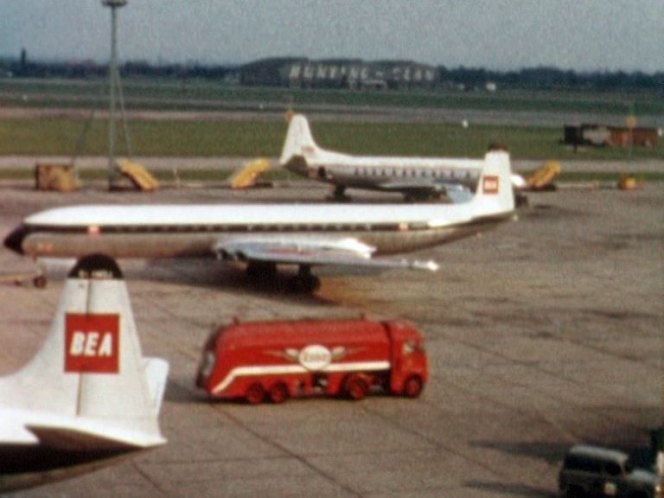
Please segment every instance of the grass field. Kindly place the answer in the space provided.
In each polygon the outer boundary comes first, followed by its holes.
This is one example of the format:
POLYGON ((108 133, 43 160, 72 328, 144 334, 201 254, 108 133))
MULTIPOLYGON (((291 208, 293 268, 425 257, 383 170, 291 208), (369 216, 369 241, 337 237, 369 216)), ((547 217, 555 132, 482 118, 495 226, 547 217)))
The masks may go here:
MULTIPOLYGON (((224 109, 256 111, 257 106, 265 104, 277 109, 313 104, 344 113, 358 109, 385 108, 434 109, 465 109, 507 114, 519 111, 547 112, 564 116, 568 113, 593 113, 623 116, 631 110, 640 116, 664 116, 664 100, 656 93, 634 95, 600 94, 592 92, 538 92, 506 91, 502 92, 402 91, 360 92, 329 90, 297 90, 274 88, 251 88, 200 81, 128 80, 123 87, 130 109, 173 109, 203 112, 224 109)), ((479 157, 492 142, 506 145, 515 159, 574 159, 611 160, 626 159, 631 152, 624 149, 586 148, 576 151, 561 144, 563 127, 475 125, 463 129, 460 125, 435 122, 354 122, 312 122, 313 132, 322 147, 358 154, 479 157)), ((258 120, 253 121, 239 120, 130 120, 128 124, 132 155, 151 156, 213 157, 220 156, 241 157, 278 156, 286 133, 286 121, 258 120)), ((71 118, 9 119, 0 117, 0 155, 105 155, 107 151, 107 123, 101 119, 71 118)), ((106 107, 106 83, 102 80, 34 80, 0 79, 0 106, 39 109, 72 107, 87 109, 106 107)), ((634 148, 630 157, 664 159, 664 140, 653 148, 634 148)), ((118 154, 127 154, 127 143, 119 139, 118 154)))
MULTIPOLYGON (((431 109, 465 109, 480 110, 610 114, 624 115, 634 113, 639 116, 664 116, 664 100, 661 93, 652 92, 634 93, 608 93, 569 91, 538 91, 502 90, 496 93, 480 92, 464 92, 440 89, 433 91, 360 91, 255 87, 243 87, 215 82, 194 80, 166 80, 126 79, 123 84, 123 92, 129 107, 133 109, 179 110, 254 109, 263 104, 281 105, 284 109, 309 104, 360 107, 385 107, 431 109)), ((107 108, 107 82, 102 79, 77 80, 37 79, 0 79, 0 106, 107 108)))
MULTIPOLYGON (((613 148, 584 148, 574 153, 572 148, 561 144, 562 132, 560 128, 499 126, 473 126, 466 128, 456 125, 429 123, 347 123, 321 122, 312 124, 313 133, 320 145, 327 148, 359 154, 390 155, 449 156, 480 157, 491 143, 499 143, 508 147, 515 159, 591 159, 614 160, 627 158, 628 150, 613 148)), ((274 157, 279 156, 288 125, 284 122, 210 121, 150 121, 134 120, 128 122, 132 155, 149 156, 213 157, 218 156, 241 157, 274 157)), ((66 119, 0 119, 0 155, 33 155, 94 156, 107 154, 107 122, 102 120, 66 119)), ((651 158, 664 159, 664 145, 661 140, 655 148, 634 148, 631 155, 635 159, 651 158)), ((119 127, 118 154, 128 153, 121 126, 119 127)))

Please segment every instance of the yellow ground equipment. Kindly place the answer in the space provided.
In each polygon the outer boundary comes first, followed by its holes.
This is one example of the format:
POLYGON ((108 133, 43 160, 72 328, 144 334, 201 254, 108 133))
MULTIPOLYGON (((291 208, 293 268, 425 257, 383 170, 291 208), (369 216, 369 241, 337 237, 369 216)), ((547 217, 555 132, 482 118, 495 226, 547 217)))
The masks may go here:
POLYGON ((75 168, 72 163, 62 164, 37 163, 35 169, 36 190, 68 192, 80 189, 80 183, 77 177, 75 168))
POLYGON ((555 189, 554 180, 561 174, 561 164, 557 161, 546 161, 544 165, 526 176, 526 189, 533 191, 551 190, 555 189))
POLYGON ((153 191, 159 189, 159 184, 156 178, 148 171, 146 167, 138 163, 126 160, 121 160, 117 162, 117 164, 119 170, 124 176, 128 178, 137 189, 145 191, 153 191))
POLYGON ((622 174, 620 178, 617 185, 618 189, 623 190, 634 190, 640 187, 639 183, 635 176, 627 174, 622 174))
POLYGON ((252 187, 256 185, 258 178, 270 169, 270 161, 266 159, 260 158, 252 161, 246 164, 231 176, 228 181, 229 185, 232 189, 243 189, 252 187))

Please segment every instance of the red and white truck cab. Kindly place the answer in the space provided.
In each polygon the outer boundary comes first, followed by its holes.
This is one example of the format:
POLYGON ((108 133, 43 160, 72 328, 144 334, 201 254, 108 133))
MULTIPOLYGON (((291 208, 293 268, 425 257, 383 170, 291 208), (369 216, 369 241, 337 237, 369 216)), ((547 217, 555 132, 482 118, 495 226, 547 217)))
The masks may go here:
POLYGON ((236 321, 213 332, 205 344, 202 359, 197 372, 196 384, 214 398, 243 398, 252 404, 261 403, 266 397, 275 403, 280 403, 291 397, 311 396, 321 394, 332 396, 343 395, 355 400, 363 399, 369 391, 379 387, 389 393, 413 398, 419 396, 429 376, 422 335, 408 323, 400 321, 373 321, 362 318, 346 320, 315 320, 244 322, 236 321))

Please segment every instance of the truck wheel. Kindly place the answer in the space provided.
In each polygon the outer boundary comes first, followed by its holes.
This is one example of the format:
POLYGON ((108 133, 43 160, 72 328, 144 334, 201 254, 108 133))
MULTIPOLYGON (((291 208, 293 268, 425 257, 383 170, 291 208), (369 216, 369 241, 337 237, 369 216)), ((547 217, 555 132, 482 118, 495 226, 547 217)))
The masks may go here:
POLYGON ((255 383, 250 385, 245 394, 245 398, 248 403, 254 405, 259 404, 264 400, 265 394, 263 387, 259 383, 255 383))
POLYGON ((367 395, 369 387, 366 381, 359 377, 355 376, 351 376, 346 383, 345 391, 349 398, 355 401, 362 400, 367 395))
POLYGON ((418 376, 413 375, 406 380, 404 384, 403 393, 404 396, 410 398, 417 398, 421 393, 423 388, 423 384, 422 379, 418 376))
POLYGON ((273 404, 280 404, 285 402, 289 398, 289 394, 287 386, 282 382, 278 382, 271 387, 269 391, 269 397, 273 404))

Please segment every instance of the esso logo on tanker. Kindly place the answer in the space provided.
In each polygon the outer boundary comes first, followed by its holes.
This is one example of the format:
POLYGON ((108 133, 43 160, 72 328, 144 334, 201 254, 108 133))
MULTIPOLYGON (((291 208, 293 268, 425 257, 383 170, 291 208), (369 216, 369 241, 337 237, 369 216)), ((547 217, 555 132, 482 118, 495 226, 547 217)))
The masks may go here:
POLYGON ((72 373, 119 373, 119 314, 85 314, 67 313, 65 319, 65 372, 72 373))
POLYGON ((298 360, 301 365, 308 370, 313 371, 323 370, 325 368, 331 363, 332 357, 331 351, 324 346, 315 344, 307 346, 301 350, 298 356, 298 360))

